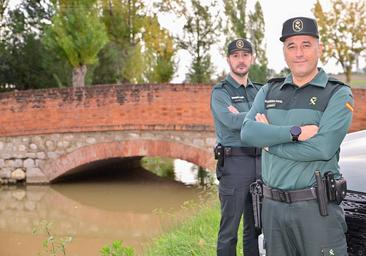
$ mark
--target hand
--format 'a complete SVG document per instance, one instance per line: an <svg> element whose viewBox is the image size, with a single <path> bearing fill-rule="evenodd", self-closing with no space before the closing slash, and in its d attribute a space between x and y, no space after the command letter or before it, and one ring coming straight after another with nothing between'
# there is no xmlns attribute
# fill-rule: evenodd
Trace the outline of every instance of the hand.
<svg viewBox="0 0 366 256"><path fill-rule="evenodd" d="M316 135L318 133L319 127L315 125L305 125L300 127L301 129L301 133L298 139L300 141L305 141Z"/></svg>
<svg viewBox="0 0 366 256"><path fill-rule="evenodd" d="M269 123L265 115L260 113L257 113L255 117L256 121L261 123L268 124L269 124Z"/></svg>
<svg viewBox="0 0 366 256"><path fill-rule="evenodd" d="M234 106L230 105L228 108L228 109L231 113L238 114L239 114L239 112Z"/></svg>

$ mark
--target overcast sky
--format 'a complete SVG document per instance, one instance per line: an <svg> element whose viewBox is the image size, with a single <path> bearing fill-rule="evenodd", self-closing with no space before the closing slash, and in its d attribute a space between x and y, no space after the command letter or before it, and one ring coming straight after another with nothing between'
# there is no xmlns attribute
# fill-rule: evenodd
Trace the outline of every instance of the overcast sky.
<svg viewBox="0 0 366 256"><path fill-rule="evenodd" d="M281 34L283 22L290 18L297 16L302 16L314 18L312 11L311 11L316 1L317 0L259 0L263 10L265 22L265 33L266 51L269 64L269 68L273 69L278 72L283 69L286 65L284 61L282 50L282 42L278 41ZM182 82L184 79L190 63L190 57L187 53L179 52L179 58L180 62L179 67L179 72L174 79L174 82ZM216 67L217 73L221 73L223 70L228 71L228 66L227 68L225 57L220 54L220 50L216 47L212 52L214 64ZM179 23L179 21L174 21L173 17L166 16L158 20L166 27L173 31L179 30L184 25ZM324 67L327 72L337 73L342 71L341 67L336 65L334 61L329 61ZM327 11L330 7L330 0L321 0L322 7ZM247 0L247 8L253 10L256 0ZM225 37L217 44L223 45L225 41ZM203 3L211 0L202 0Z"/></svg>

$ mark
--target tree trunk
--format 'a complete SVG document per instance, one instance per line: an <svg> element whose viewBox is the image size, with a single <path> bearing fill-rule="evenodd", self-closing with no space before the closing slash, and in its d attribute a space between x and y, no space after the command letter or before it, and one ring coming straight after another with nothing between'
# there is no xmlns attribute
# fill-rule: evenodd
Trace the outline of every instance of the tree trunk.
<svg viewBox="0 0 366 256"><path fill-rule="evenodd" d="M72 81L73 87L84 87L85 85L85 77L87 70L87 66L85 65L81 65L83 66L75 67L73 70L72 76L73 74Z"/></svg>
<svg viewBox="0 0 366 256"><path fill-rule="evenodd" d="M346 79L346 83L349 84L351 80L352 71L351 66L347 66L345 71Z"/></svg>

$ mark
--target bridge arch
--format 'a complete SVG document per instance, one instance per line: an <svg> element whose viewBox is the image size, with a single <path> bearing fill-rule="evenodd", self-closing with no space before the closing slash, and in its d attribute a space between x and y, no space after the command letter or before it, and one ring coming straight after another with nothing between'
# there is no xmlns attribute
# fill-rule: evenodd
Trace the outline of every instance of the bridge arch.
<svg viewBox="0 0 366 256"><path fill-rule="evenodd" d="M66 174L75 168L94 162L113 158L143 156L160 156L173 158L177 158L188 161L207 169L214 170L215 162L212 157L212 153L204 149L173 141L135 139L137 140L131 140L115 142L110 142L94 144L82 147L72 152L63 155L47 163L44 169L47 170L46 176L50 183L59 177Z"/></svg>

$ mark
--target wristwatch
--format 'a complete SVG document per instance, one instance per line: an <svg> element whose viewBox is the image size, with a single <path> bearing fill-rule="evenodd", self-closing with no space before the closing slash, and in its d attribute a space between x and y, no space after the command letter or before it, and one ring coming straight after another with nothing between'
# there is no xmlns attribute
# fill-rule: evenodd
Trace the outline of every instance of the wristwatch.
<svg viewBox="0 0 366 256"><path fill-rule="evenodd" d="M302 131L300 127L298 126L293 126L292 128L291 126L290 133L292 137L292 141L298 141L298 139Z"/></svg>

